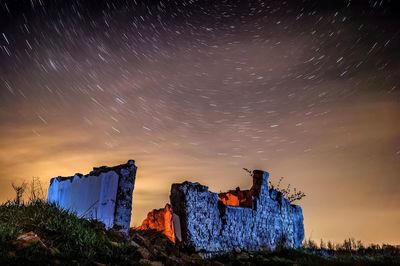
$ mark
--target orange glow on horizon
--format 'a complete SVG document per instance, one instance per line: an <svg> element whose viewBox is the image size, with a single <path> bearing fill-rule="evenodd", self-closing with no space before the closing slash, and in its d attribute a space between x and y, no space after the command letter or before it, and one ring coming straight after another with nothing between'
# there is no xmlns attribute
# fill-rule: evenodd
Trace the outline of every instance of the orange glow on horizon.
<svg viewBox="0 0 400 266"><path fill-rule="evenodd" d="M17 124L0 132L0 201L5 201L14 197L11 182L29 181L32 176L39 176L46 190L51 177L72 175L77 172L87 174L94 166L122 164L129 159L134 159L138 168L133 200L132 226L139 226L150 210L163 206L168 202L171 184L188 180L209 186L212 192L227 191L237 186L248 188L252 186L252 180L241 168L262 169L270 172L272 181L277 181L281 175L285 177L284 181L304 191L307 196L296 204L302 206L305 220L306 238L330 240L340 242L349 237L353 237L367 243L386 243L399 244L400 234L396 227L400 218L397 188L400 165L393 163L391 167L385 167L386 161L377 157L369 157L365 155L367 151L377 154L388 153L392 146L389 142L385 147L380 140L393 138L400 135L400 125L397 120L398 107L386 102L381 104L363 103L357 105L343 106L339 112L315 122L310 128L319 128L314 137L303 141L312 142L313 150L306 153L292 145L289 152L267 150L263 153L255 153L253 148L242 150L245 156L241 158L211 154L203 151L196 146L177 146L173 143L180 140L171 132L163 132L164 137L170 140L159 147L152 145L149 138L141 142L131 142L131 135L121 136L120 146L113 148L102 145L104 139L93 131L78 131L64 123L48 125L42 128L39 136L30 132L33 125ZM359 115L343 122L350 125L345 134L340 131L324 130L323 123L341 120L349 113L354 113ZM218 136L218 140L209 140L202 142L202 146L230 145L230 142L221 142ZM343 154L335 154L338 144L353 147ZM368 130L371 126L379 130L374 131ZM282 128L282 135L289 134ZM297 124L294 120L288 124Z"/></svg>

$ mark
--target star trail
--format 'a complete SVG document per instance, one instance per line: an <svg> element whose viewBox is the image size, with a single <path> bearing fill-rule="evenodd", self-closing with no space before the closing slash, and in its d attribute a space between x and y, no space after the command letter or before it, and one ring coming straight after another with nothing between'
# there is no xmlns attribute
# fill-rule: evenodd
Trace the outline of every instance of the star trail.
<svg viewBox="0 0 400 266"><path fill-rule="evenodd" d="M340 241L349 236L368 242L399 243L400 161L400 50L400 21L397 15L400 8L391 1L255 1L51 1L44 0L15 1L0 1L0 201L13 197L12 184L38 175L46 188L51 177L89 171L92 166L119 164L133 158L139 167L134 196L133 225L138 224L149 210L167 203L171 183L187 180L198 181L217 192L239 187L247 189L252 182L242 168L268 170L275 182L283 175L284 181L306 192L307 197L302 200L307 238Z"/></svg>

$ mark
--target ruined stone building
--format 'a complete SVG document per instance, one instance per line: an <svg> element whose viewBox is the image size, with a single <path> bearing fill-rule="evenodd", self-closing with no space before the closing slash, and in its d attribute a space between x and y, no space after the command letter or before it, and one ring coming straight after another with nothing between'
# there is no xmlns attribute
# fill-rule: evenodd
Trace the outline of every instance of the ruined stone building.
<svg viewBox="0 0 400 266"><path fill-rule="evenodd" d="M249 190L242 190L238 188L233 191L218 194L209 191L207 187L197 183L186 182L172 185L170 194L171 208L167 204L166 208L150 212L143 224L145 225L142 229L153 229L163 232L174 232L176 243L201 253L207 256L236 249L255 251L263 249L273 249L280 245L295 248L301 246L304 236L303 216L301 207L291 204L280 192L268 187L269 173L257 170L253 174L253 187ZM161 222L153 221L162 215ZM172 223L164 221L172 216ZM166 230L166 226L172 227Z"/></svg>
<svg viewBox="0 0 400 266"><path fill-rule="evenodd" d="M170 198L173 212L173 221L176 239L185 246L194 248L197 252L216 253L228 251L235 249L258 250L265 248L275 249L280 244L290 247L299 247L304 237L303 217L301 207L292 204L280 193L268 187L269 173L261 171L253 171L253 187L247 191L238 190L219 194L208 191L208 187L195 183L186 182L172 185Z"/></svg>
<svg viewBox="0 0 400 266"><path fill-rule="evenodd" d="M304 231L302 210L299 206L291 204L282 193L268 186L269 173L257 169L253 174L253 186L248 190L237 189L224 193L214 193L209 191L207 186L196 183L186 182L179 184L173 184L171 188L170 201L164 208L151 211L137 230L157 230L179 245L196 251L206 256L237 249L253 251L264 249L273 249L280 245L296 248L300 246L304 237ZM137 167L132 159L125 164L112 167L101 167L95 168L87 175L78 174L68 177L56 177L51 179L48 194L48 201L56 204L61 208L69 210L84 218L91 219L96 219L104 223L107 228L116 228L128 232L130 225L132 206L132 197Z"/></svg>
<svg viewBox="0 0 400 266"><path fill-rule="evenodd" d="M107 228L116 228L128 232L130 225L132 206L132 194L134 187L137 168L133 160L129 160L126 164L110 167L103 166L94 168L88 175L77 174L69 177L56 177L51 179L48 194L48 201L57 204L60 208L69 210L78 216L89 219L95 219L104 223Z"/></svg>

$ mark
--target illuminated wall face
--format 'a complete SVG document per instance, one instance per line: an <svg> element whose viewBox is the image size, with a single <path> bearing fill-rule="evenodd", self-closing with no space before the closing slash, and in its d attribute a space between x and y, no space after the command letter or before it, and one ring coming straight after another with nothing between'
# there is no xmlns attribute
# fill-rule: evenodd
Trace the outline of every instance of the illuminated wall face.
<svg viewBox="0 0 400 266"><path fill-rule="evenodd" d="M104 223L107 228L116 228L128 232L130 225L132 209L132 196L134 187L137 168L133 160L129 160L127 163L112 167L96 167L87 175L76 174L71 177L57 177L51 179L48 191L48 201L57 204L60 208L68 210L75 213L79 217L98 220Z"/></svg>
<svg viewBox="0 0 400 266"><path fill-rule="evenodd" d="M108 229L114 226L115 205L117 194L119 177L115 172L101 173L100 176L93 176L85 177L75 176L71 179L63 180L54 179L49 188L48 195L49 202L56 203L60 208L70 210L80 217L99 220L105 224Z"/></svg>
<svg viewBox="0 0 400 266"><path fill-rule="evenodd" d="M130 158L135 159L139 167L134 198L132 225L139 225L149 210L162 207L168 202L171 183L189 180L206 184L215 192L251 187L252 181L241 168L268 169L274 182L285 176L284 182L303 190L307 195L300 203L304 212L306 237L339 241L352 236L365 242L399 243L400 233L397 229L400 219L400 150L399 57L400 50L398 13L384 7L355 6L353 0L348 8L339 4L320 7L325 3L305 5L289 1L266 5L262 1L251 6L215 1L195 1L191 4L181 1L164 8L155 6L117 6L102 11L102 5L68 3L61 7L52 5L20 8L21 4L9 4L8 11L0 0L0 202L14 197L11 185L38 175L46 189L50 177L90 171L92 166L117 164Z"/></svg>

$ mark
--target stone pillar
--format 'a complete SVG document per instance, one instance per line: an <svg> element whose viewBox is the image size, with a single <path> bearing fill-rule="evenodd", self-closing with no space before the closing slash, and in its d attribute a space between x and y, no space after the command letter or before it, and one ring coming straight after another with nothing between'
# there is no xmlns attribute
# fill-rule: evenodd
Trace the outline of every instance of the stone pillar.
<svg viewBox="0 0 400 266"><path fill-rule="evenodd" d="M118 187L118 191L116 197L116 202L114 220L114 226L119 227L124 231L128 231L130 227L132 209L133 193L137 168L133 160L129 160L125 166L118 169L117 170L119 177Z"/></svg>

